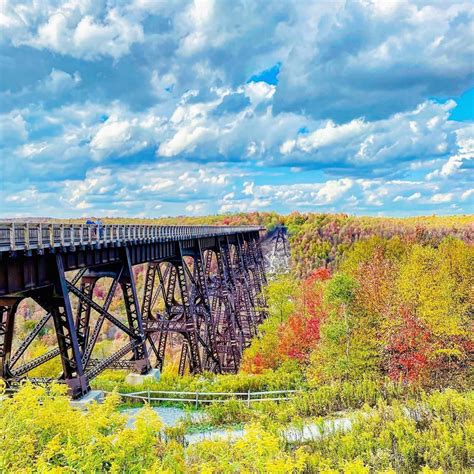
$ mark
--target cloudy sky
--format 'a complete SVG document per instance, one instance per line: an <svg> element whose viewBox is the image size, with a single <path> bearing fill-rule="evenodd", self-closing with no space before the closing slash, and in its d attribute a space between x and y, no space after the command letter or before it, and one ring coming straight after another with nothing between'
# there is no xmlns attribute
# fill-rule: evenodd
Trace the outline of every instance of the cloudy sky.
<svg viewBox="0 0 474 474"><path fill-rule="evenodd" d="M118 0L20 1L0 0L0 216L151 216L218 213L256 210L338 212L371 215L402 215L474 213L474 51L473 6L471 1L362 0L332 1L178 0Z"/></svg>

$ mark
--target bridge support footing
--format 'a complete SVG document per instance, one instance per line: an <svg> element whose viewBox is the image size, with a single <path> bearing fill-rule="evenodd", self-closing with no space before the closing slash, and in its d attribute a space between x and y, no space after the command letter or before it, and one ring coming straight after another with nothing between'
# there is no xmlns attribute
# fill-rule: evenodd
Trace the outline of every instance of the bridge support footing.
<svg viewBox="0 0 474 474"><path fill-rule="evenodd" d="M92 390L80 398L70 401L71 406L84 410L90 405L95 402L96 403L102 403L104 399L104 392L99 390Z"/></svg>
<svg viewBox="0 0 474 474"><path fill-rule="evenodd" d="M132 386L137 386L142 385L147 382L158 381L160 378L160 369L151 369L147 374L129 373L126 378L126 383Z"/></svg>

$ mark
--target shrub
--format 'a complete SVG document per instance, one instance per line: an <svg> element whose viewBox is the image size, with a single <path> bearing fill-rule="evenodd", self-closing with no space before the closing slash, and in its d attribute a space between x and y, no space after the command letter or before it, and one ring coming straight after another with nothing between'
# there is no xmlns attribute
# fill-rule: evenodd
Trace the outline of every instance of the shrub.
<svg viewBox="0 0 474 474"><path fill-rule="evenodd" d="M252 412L242 401L234 400L228 400L222 403L217 403L209 405L206 409L206 413L208 416L208 420L210 424L215 426L222 425L227 425L248 422L252 416Z"/></svg>
<svg viewBox="0 0 474 474"><path fill-rule="evenodd" d="M190 447L187 451L187 468L190 473L239 473L243 472L262 473L293 473L304 472L306 457L304 450L298 449L290 453L285 452L281 440L276 436L264 430L258 425L252 425L247 428L246 435L232 443L226 440L212 441L204 441Z"/></svg>
<svg viewBox="0 0 474 474"><path fill-rule="evenodd" d="M135 429L126 427L126 419L116 411L118 400L116 396L108 396L103 404L92 404L86 413L72 407L63 385L52 385L49 390L27 384L10 398L6 398L0 402L0 472L49 472L61 469L73 472L133 472L153 465L163 452L164 445L160 438L161 423L153 411L145 409L137 417Z"/></svg>
<svg viewBox="0 0 474 474"><path fill-rule="evenodd" d="M396 402L390 407L384 402L380 402L375 409L366 409L357 417L348 431L336 431L331 435L322 437L307 443L307 448L311 451L307 460L309 472L332 472L331 469L347 472L395 472L399 473L428 472L468 472L473 468L474 440L474 400L471 394L463 395L451 390L423 397L422 401L410 401L407 408ZM347 470L353 463L359 470Z"/></svg>

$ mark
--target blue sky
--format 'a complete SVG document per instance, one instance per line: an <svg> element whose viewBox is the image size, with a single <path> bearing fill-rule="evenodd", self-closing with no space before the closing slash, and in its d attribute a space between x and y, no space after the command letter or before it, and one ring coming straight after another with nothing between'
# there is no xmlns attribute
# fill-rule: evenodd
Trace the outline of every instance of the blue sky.
<svg viewBox="0 0 474 474"><path fill-rule="evenodd" d="M370 215L458 214L474 212L473 158L474 154L474 10L470 1L363 0L282 2L207 0L165 2L156 0L82 0L27 2L5 0L0 11L0 216L148 216L220 213L257 210L335 212Z"/></svg>

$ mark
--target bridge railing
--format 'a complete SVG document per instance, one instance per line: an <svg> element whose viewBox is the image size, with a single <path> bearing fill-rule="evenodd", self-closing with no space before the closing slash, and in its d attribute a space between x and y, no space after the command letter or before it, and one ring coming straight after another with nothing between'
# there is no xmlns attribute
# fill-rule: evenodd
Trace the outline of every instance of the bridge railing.
<svg viewBox="0 0 474 474"><path fill-rule="evenodd" d="M110 224L104 225L86 224L13 222L0 222L0 251L11 251L87 245L97 245L121 243L125 244L132 243L179 240L233 234L243 232L250 232L264 230L262 226L167 226Z"/></svg>

